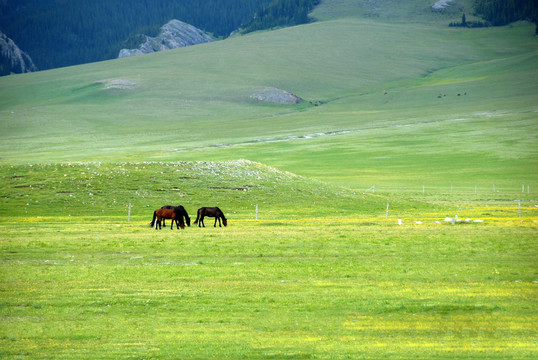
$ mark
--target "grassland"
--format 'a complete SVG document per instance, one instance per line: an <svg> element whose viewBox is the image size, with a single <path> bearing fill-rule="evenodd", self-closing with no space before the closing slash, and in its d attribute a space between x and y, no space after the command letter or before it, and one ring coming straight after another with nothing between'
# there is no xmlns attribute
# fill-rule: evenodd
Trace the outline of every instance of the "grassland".
<svg viewBox="0 0 538 360"><path fill-rule="evenodd" d="M285 172L257 163L243 160L218 163L210 162L70 163L1 166L1 271L2 277L0 353L5 358L181 358L185 359L266 358L404 358L439 359L445 358L530 359L536 357L536 224L538 216L528 194L520 218L509 194L485 201L483 195L470 199L459 193L431 196L407 194L408 199L371 193L363 194ZM148 226L155 204L182 203L192 215L202 201L214 201L225 210L230 227L155 231ZM452 225L443 219L457 212L464 221ZM386 219L385 202L391 201L391 215ZM129 222L127 203L132 204ZM397 217L403 218L403 225L397 225ZM256 220L255 205L260 211Z"/></svg>
<svg viewBox="0 0 538 360"><path fill-rule="evenodd" d="M0 357L12 358L344 359L348 358L489 359L535 359L537 355L537 171L537 44L532 25L521 22L508 27L470 30L447 28L459 11L431 14L424 0L411 1L400 9L387 0L377 9L337 0L324 2L314 13L321 21L308 25L235 37L222 41L163 53L35 73L0 78ZM225 211L230 226L155 231L148 226L153 210L165 204L183 204L192 216L199 206L218 205ZM298 105L264 104L249 98L254 91L267 86L278 87L306 99ZM457 214L462 222L444 222Z"/></svg>
<svg viewBox="0 0 538 360"><path fill-rule="evenodd" d="M535 227L504 223L499 225L411 225L363 224L334 219L330 223L277 221L231 221L229 228L189 228L184 231L150 231L145 220L137 222L66 220L40 220L21 218L18 224L2 223L2 307L1 354L7 358L155 358L220 359L224 358L277 359L415 358L424 359L531 359L536 357L536 266Z"/></svg>

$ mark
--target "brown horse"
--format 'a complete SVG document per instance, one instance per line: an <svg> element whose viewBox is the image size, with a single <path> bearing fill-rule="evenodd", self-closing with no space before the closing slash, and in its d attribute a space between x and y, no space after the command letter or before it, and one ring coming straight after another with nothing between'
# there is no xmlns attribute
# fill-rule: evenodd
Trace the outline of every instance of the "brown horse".
<svg viewBox="0 0 538 360"><path fill-rule="evenodd" d="M170 205L166 205L161 207L161 209L175 209L176 211L176 216L181 215L184 219L188 227L189 226L190 228L190 218L187 212L183 206L182 205L174 206ZM164 228L165 224L165 220L163 217L163 221L162 225ZM176 217L176 223L180 223Z"/></svg>
<svg viewBox="0 0 538 360"><path fill-rule="evenodd" d="M150 226L155 228L157 231L157 224L161 230L161 220L168 219L172 219L171 227L172 230L175 221L178 229L184 229L185 227L183 219L183 214L179 213L176 208L170 209L164 209L160 208L162 209L155 210L153 216L152 223L151 221Z"/></svg>
<svg viewBox="0 0 538 360"><path fill-rule="evenodd" d="M227 224L227 220L224 215L220 208L216 207L203 207L197 210L197 217L194 223L195 224L199 223L198 224L198 226L203 225L201 226L205 227L204 221L203 221L205 216L212 217L216 218L215 219L214 227L216 227L217 219L219 223L219 227L223 227L221 225L221 220L222 218L222 223L226 228Z"/></svg>

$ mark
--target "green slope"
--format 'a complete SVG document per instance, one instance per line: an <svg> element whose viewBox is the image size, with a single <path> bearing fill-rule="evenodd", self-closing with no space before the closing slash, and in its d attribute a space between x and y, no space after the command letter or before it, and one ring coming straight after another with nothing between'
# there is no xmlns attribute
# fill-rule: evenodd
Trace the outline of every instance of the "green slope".
<svg viewBox="0 0 538 360"><path fill-rule="evenodd" d="M322 21L307 25L231 38L224 41L155 54L29 74L0 78L0 151L3 163L34 163L56 161L222 160L246 158L298 173L360 188L377 181L387 182L395 186L427 180L486 182L505 180L512 182L532 181L536 178L537 72L535 62L538 46L531 24L522 23L507 27L470 30L449 28L441 21L407 23L386 18L375 20L356 17ZM262 87L277 87L291 92L307 100L299 105L273 105L256 102L249 96Z"/></svg>
<svg viewBox="0 0 538 360"><path fill-rule="evenodd" d="M149 221L154 210L164 204L183 205L192 217L196 218L196 210L203 206L220 206L231 223L246 219L255 220L257 207L260 220L283 220L313 218L382 218L385 202L383 197L353 192L247 160L222 162L157 162L111 163L91 162L36 165L20 165L0 166L1 198L0 216L4 219L23 217L40 221L45 217L73 217L81 221L104 216L109 220L116 219L127 220L129 203L132 207L132 221ZM424 207L418 203L396 202L401 208Z"/></svg>

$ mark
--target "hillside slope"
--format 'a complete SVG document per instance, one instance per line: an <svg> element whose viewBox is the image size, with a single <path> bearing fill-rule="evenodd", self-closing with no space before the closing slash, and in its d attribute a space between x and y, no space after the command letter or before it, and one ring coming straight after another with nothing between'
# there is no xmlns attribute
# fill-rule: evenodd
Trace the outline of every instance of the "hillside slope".
<svg viewBox="0 0 538 360"><path fill-rule="evenodd" d="M345 18L231 38L223 41L160 53L0 79L0 149L3 163L96 160L221 160L247 158L297 173L360 187L380 178L399 182L399 176L410 182L428 176L464 181L476 176L485 181L499 171L518 182L536 177L535 165L537 69L534 61L538 48L531 24L521 23L508 27L471 30L455 29L434 23L406 23L356 18ZM265 87L280 89L306 100L296 105L275 105L257 101L251 97Z"/></svg>
<svg viewBox="0 0 538 360"><path fill-rule="evenodd" d="M132 218L139 220L149 220L156 207L167 204L183 205L194 218L198 208L204 206L220 206L229 219L255 219L259 207L259 219L271 220L278 219L299 219L313 217L355 217L369 218L383 214L384 199L370 194L358 194L317 181L246 160L219 162L162 162L108 163L93 162L38 165L0 166L0 181L3 185L0 194L2 205L0 211L2 217L24 216L29 217L58 216L88 217L105 215L109 217L119 216L125 218L129 211L128 204L132 205Z"/></svg>

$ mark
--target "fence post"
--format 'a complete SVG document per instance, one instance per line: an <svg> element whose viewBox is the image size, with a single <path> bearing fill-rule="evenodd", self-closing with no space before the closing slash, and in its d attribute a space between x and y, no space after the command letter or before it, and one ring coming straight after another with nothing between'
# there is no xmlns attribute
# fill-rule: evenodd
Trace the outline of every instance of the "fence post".
<svg viewBox="0 0 538 360"><path fill-rule="evenodd" d="M386 219L388 219L389 209L389 203L387 203L386 214Z"/></svg>
<svg viewBox="0 0 538 360"><path fill-rule="evenodd" d="M130 222L131 212L131 203L129 203L128 210L128 222Z"/></svg>
<svg viewBox="0 0 538 360"><path fill-rule="evenodd" d="M255 211L255 217L257 221L258 219L258 204L256 204Z"/></svg>

